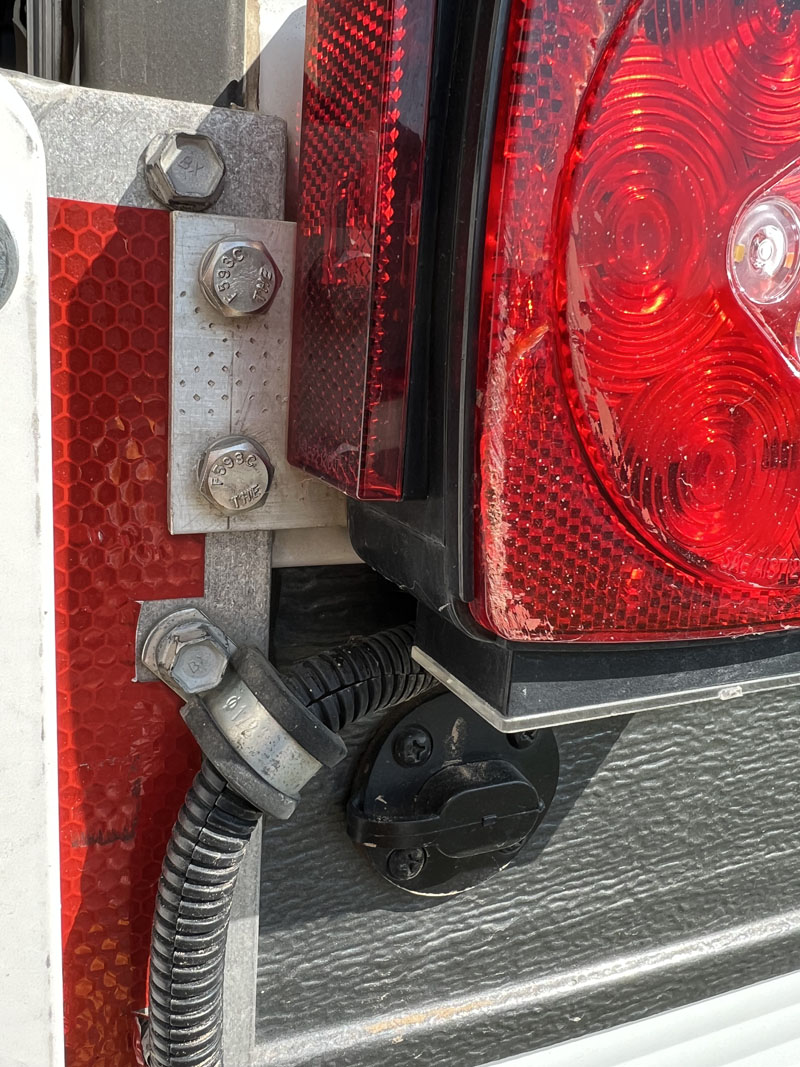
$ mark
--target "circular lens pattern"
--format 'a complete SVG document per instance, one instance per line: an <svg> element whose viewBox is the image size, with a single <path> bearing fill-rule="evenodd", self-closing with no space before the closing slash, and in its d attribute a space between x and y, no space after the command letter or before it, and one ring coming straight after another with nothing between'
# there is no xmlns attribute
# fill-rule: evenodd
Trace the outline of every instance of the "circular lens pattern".
<svg viewBox="0 0 800 1067"><path fill-rule="evenodd" d="M767 197L749 206L734 225L729 246L729 268L733 281L745 298L759 304L774 303L783 299L796 284L800 267L800 220L794 207L782 197Z"/></svg>
<svg viewBox="0 0 800 1067"><path fill-rule="evenodd" d="M666 33L665 44L690 94L705 101L710 115L719 116L724 136L741 148L749 160L773 161L781 151L792 151L797 141L798 87L800 83L800 10L788 0L737 0L731 2L692 0L685 6L656 4L662 27L671 22L671 32Z"/></svg>
<svg viewBox="0 0 800 1067"><path fill-rule="evenodd" d="M568 262L569 291L580 303L571 324L574 339L591 368L592 383L615 395L635 391L654 376L683 364L686 345L701 347L712 338L722 323L716 292L713 261L709 258L705 230L696 220L714 215L714 195L736 162L715 125L693 102L676 112L673 102L683 89L673 68L651 61L645 98L634 80L612 88L591 130L591 142L604 145L602 151L588 152L578 174L572 221L577 257ZM582 308L591 308L588 331L581 333ZM620 121L636 111L636 123Z"/></svg>
<svg viewBox="0 0 800 1067"><path fill-rule="evenodd" d="M759 0L714 0L666 6L647 0L585 98L565 174L569 175L561 214L565 341L564 381L579 430L600 481L632 525L669 558L703 575L770 588L795 583L800 569L800 392L795 351L779 353L737 302L733 289L753 304L774 306L797 296L800 283L800 213L785 196L754 196L800 155L800 11Z"/></svg>
<svg viewBox="0 0 800 1067"><path fill-rule="evenodd" d="M628 412L621 439L620 484L653 533L667 536L673 549L699 563L715 560L718 567L758 585L774 583L784 567L796 572L798 546L793 543L792 521L800 492L800 442L797 438L799 412L780 368L771 373L765 366L762 353L740 336L714 342L699 361L663 379ZM765 526L772 530L771 553L764 553Z"/></svg>

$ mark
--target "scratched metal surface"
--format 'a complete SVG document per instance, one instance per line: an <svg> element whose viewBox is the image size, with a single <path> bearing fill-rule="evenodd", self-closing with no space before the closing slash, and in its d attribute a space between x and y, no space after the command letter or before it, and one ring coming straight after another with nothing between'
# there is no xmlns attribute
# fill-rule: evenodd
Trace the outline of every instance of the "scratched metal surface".
<svg viewBox="0 0 800 1067"><path fill-rule="evenodd" d="M342 811L352 765L312 783L294 820L265 826L261 918L256 1065L395 1067L417 1062L470 1067L641 1017L800 967L800 795L796 787L800 726L791 698L777 695L711 709L703 704L675 712L561 728L557 731L563 764L562 786L545 825L517 866L465 896L433 904L406 897L383 883L362 863L345 836ZM366 726L350 739L357 750L369 731Z"/></svg>

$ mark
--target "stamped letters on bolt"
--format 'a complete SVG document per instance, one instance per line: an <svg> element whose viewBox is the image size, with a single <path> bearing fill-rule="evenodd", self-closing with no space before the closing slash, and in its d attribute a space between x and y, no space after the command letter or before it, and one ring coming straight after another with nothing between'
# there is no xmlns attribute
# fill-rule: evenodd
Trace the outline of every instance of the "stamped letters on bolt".
<svg viewBox="0 0 800 1067"><path fill-rule="evenodd" d="M257 475L257 468L263 465L254 453L245 453L239 450L232 454L227 454L215 463L210 471L209 486L212 496L221 498L227 510L245 510L261 499L264 494L263 482L253 481L242 486L241 477L238 468L247 468L241 473Z"/></svg>
<svg viewBox="0 0 800 1067"><path fill-rule="evenodd" d="M241 436L233 436L218 440L207 449L200 466L200 489L204 496L217 507L229 514L248 511L260 506L264 503L270 486L272 474L268 455L254 439Z"/></svg>
<svg viewBox="0 0 800 1067"><path fill-rule="evenodd" d="M204 255L200 268L200 281L204 294L212 306L227 316L243 316L265 311L274 296L277 286L277 275L275 266L264 244L259 241L231 237L216 242Z"/></svg>
<svg viewBox="0 0 800 1067"><path fill-rule="evenodd" d="M205 211L218 200L222 192L225 173L225 164L212 140L203 134L172 131L154 138L145 153L145 177L154 197L170 209Z"/></svg>

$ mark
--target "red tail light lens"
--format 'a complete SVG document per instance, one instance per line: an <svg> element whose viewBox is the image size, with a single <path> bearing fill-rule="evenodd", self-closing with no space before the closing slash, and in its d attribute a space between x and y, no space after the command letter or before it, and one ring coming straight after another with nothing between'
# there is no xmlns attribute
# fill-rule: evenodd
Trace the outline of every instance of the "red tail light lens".
<svg viewBox="0 0 800 1067"><path fill-rule="evenodd" d="M361 499L401 497L408 381L433 18L433 0L416 3L342 0L310 0L307 13L306 67L303 104L289 460Z"/></svg>
<svg viewBox="0 0 800 1067"><path fill-rule="evenodd" d="M680 4L643 0L615 13L603 2L544 4L513 0L496 138L484 276L477 530L478 596L472 610L485 626L510 639L642 640L759 631L800 621L800 182L794 169L800 135L800 10L769 0L696 0Z"/></svg>

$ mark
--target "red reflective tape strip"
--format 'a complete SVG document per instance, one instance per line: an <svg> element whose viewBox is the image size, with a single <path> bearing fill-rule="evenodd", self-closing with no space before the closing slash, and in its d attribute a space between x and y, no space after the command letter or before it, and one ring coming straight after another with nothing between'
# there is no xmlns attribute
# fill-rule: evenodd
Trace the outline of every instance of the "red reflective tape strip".
<svg viewBox="0 0 800 1067"><path fill-rule="evenodd" d="M144 1006L151 918L160 865L171 827L198 762L197 751L178 714L178 699L163 686L132 683L138 601L203 595L203 538L169 535L166 506L169 327L169 217L167 212L54 200L50 204L51 309L61 853L67 1065L127 1067L132 1063L131 1012Z"/></svg>

